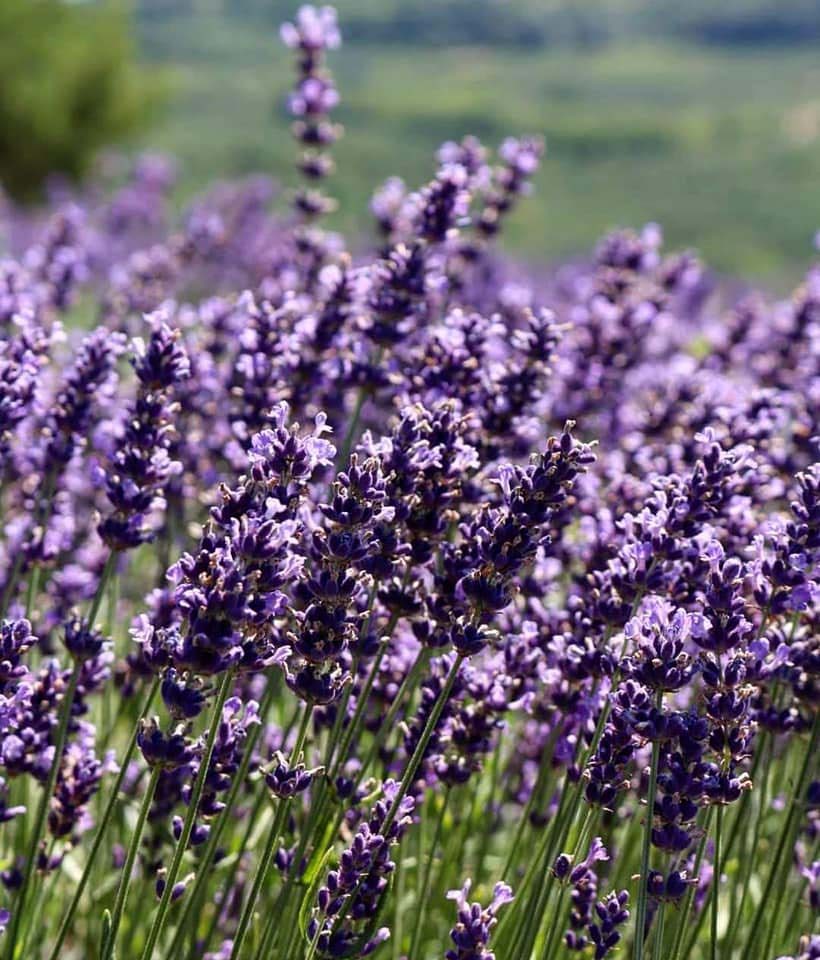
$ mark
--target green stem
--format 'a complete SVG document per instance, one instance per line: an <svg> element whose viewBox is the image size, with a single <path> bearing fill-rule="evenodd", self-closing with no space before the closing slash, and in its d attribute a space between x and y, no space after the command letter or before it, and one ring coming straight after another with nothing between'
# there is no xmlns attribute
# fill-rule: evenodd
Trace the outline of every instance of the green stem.
<svg viewBox="0 0 820 960"><path fill-rule="evenodd" d="M261 722L254 726L247 738L239 767L234 777L223 808L218 817L211 827L205 849L197 865L196 875L192 888L187 895L185 905L169 950L169 955L175 957L180 956L191 916L197 914L201 904L201 898L210 875L211 866L224 830L232 812L240 791L244 784L253 751L272 698L273 682L269 676L267 686L259 712Z"/></svg>
<svg viewBox="0 0 820 960"><path fill-rule="evenodd" d="M512 845L509 851L501 876L501 880L507 880L516 862L518 849L529 824L533 808L543 794L546 784L551 778L554 748L562 727L558 723L550 734L543 754L541 758L537 778L528 798L524 811L518 822Z"/></svg>
<svg viewBox="0 0 820 960"><path fill-rule="evenodd" d="M331 770L334 756L346 715L353 684L346 684L341 700L336 709L336 713L326 749L324 764L326 770ZM370 588L366 615L359 632L360 640L366 635L372 622L373 610L377 593L377 588L375 580ZM357 676L360 660L357 656L354 660L352 672L353 676ZM392 632L392 627L388 627L388 633Z"/></svg>
<svg viewBox="0 0 820 960"><path fill-rule="evenodd" d="M388 733L395 728L395 721L408 693L414 690L428 656L426 649L422 648L409 672L405 676L389 710L376 733L369 752L362 764L356 779L356 787L362 783ZM308 827L300 839L293 862L295 867L289 871L280 899L285 908L290 902L293 889L298 883L296 872L304 856L315 823L323 823L327 804L327 776L321 781L318 800L313 802L308 821ZM336 835L344 817L344 809L339 809L330 836ZM295 925L284 922L283 926L287 932L290 943L293 939Z"/></svg>
<svg viewBox="0 0 820 960"><path fill-rule="evenodd" d="M396 794L380 828L382 835L387 836L394 822L400 807L418 771L431 737L437 726L442 713L451 693L465 656L459 652L445 680L444 686L435 702L412 755L405 769ZM347 907L353 900L358 892L361 882L360 878L340 909L332 928L333 933L344 918ZM308 955L308 960L312 960L322 927L320 922Z"/></svg>
<svg viewBox="0 0 820 960"><path fill-rule="evenodd" d="M34 879L38 850L46 823L50 802L54 792L66 744L72 709L82 667L81 661L76 660L60 705L57 731L54 744L54 754L47 779L43 787L32 830L22 879L8 934L7 957L11 960L15 959L15 949L21 923L24 918L26 902L30 887Z"/></svg>
<svg viewBox="0 0 820 960"><path fill-rule="evenodd" d="M808 896L792 896L792 906L785 923L785 931L789 932L795 930L800 929L798 920L801 910L806 909L813 910ZM820 854L820 840L815 842L813 849L806 857L806 863L813 863L817 861ZM816 928L820 924L820 913L814 912L814 924ZM818 931L810 929L806 932L813 933Z"/></svg>
<svg viewBox="0 0 820 960"><path fill-rule="evenodd" d="M133 871L150 807L153 800L157 784L162 771L162 767L156 766L152 769L146 792L142 800L136 825L132 833L124 865L121 873L110 923L101 951L101 960L109 960L114 955L119 927L127 899Z"/></svg>
<svg viewBox="0 0 820 960"><path fill-rule="evenodd" d="M658 907L656 925L653 941L653 950L652 952L653 960L664 960L664 955L663 948L664 944L665 910L666 905L662 900Z"/></svg>
<svg viewBox="0 0 820 960"><path fill-rule="evenodd" d="M654 816L654 810L660 752L660 740L653 741L647 804L647 815L643 836L638 898L636 914L634 952L634 960L642 960L644 953L645 932L648 894L648 883L650 864L651 840ZM658 691L656 702L658 709L662 709L662 692Z"/></svg>
<svg viewBox="0 0 820 960"><path fill-rule="evenodd" d="M254 909L263 885L266 881L272 860L285 823L289 804L287 800L280 799L272 826L269 832L264 850L257 869L248 899L243 908L233 942L231 960L236 960L239 956L249 930L254 913Z"/></svg>
<svg viewBox="0 0 820 960"><path fill-rule="evenodd" d="M328 786L332 785L347 759L350 748L359 730L368 699L400 615L393 613L384 629L384 636L370 669L364 685L357 699L356 709L346 729L341 732L349 700L351 684L347 688L338 707L325 757L326 774L319 781L294 862L300 862L317 829L325 823L329 801ZM364 636L368 628L376 595L375 584L370 595L367 619L360 632L360 638ZM292 885L292 874L288 875L286 886ZM341 740L337 753L336 746L341 733ZM405 582L409 575L409 570L405 574ZM364 770L363 766L360 770L360 777Z"/></svg>
<svg viewBox="0 0 820 960"><path fill-rule="evenodd" d="M25 615L27 619L30 619L39 588L40 576L40 566L36 562L32 569L27 589Z"/></svg>
<svg viewBox="0 0 820 960"><path fill-rule="evenodd" d="M716 813L716 822L714 838L714 860L712 884L711 911L711 960L717 960L718 954L718 936L719 902L722 863L721 858L721 838L723 814L723 805L718 805Z"/></svg>
<svg viewBox="0 0 820 960"><path fill-rule="evenodd" d="M405 883L406 877L405 855L406 837L402 836L399 845L399 854L397 858L395 907L393 929L392 960L400 960L402 953L403 929Z"/></svg>
<svg viewBox="0 0 820 960"><path fill-rule="evenodd" d="M437 726L442 713L452 691L459 672L465 658L463 654L459 653L456 658L446 679L444 686L431 711L415 749L406 767L396 795L381 827L382 834L386 836L392 826L401 804L405 797L416 775L430 740Z"/></svg>
<svg viewBox="0 0 820 960"><path fill-rule="evenodd" d="M561 922L564 915L564 901L567 890L566 886L562 886L559 892L558 899L553 912L553 917L544 939L541 960L551 960L561 941L560 932ZM588 807L577 840L572 847L572 861L576 862L584 850L589 848L590 839L598 822L598 810ZM544 907L549 906L546 901Z"/></svg>
<svg viewBox="0 0 820 960"><path fill-rule="evenodd" d="M362 386L359 390L344 439L337 455L337 462L342 468L346 467L347 463L361 416L364 404L369 394L368 386ZM378 347L373 358L373 365L377 366L380 362L384 351L384 347Z"/></svg>
<svg viewBox="0 0 820 960"><path fill-rule="evenodd" d="M581 800L585 782L581 775L571 791L565 779L556 813L545 832L518 888L516 900L503 917L496 931L494 943L498 945L504 942L508 949L505 955L515 956L511 945L506 944L509 929L514 929L513 945L520 941L523 929L524 936L529 936L534 911L540 916L539 905L542 911L548 901L553 876L549 874L544 891L537 891L533 897L526 895L537 877L543 877L568 833ZM598 745L608 717L610 708L608 700L600 712L592 739L587 748L578 756L579 768L583 771ZM525 919L523 928L518 918L523 911ZM571 800L567 809L566 802L571 793Z"/></svg>
<svg viewBox="0 0 820 960"><path fill-rule="evenodd" d="M23 564L23 551L20 550L12 566L0 603L0 619L4 618L12 601Z"/></svg>
<svg viewBox="0 0 820 960"><path fill-rule="evenodd" d="M41 883L32 912L33 918L42 916L43 907L47 886L49 894L53 894L59 875L59 866L53 871L49 884ZM43 924L38 924L34 936L34 942L29 950L32 932L30 926L22 942L22 955L26 957L39 955L39 947L44 933ZM51 862L57 838L52 837L45 854L46 870Z"/></svg>
<svg viewBox="0 0 820 960"><path fill-rule="evenodd" d="M222 885L221 889L227 893L233 888L236 875L242 859L242 853L248 846L254 827L262 813L263 807L267 798L266 792L262 790L256 800L248 818L243 836L234 860ZM203 940L203 944L206 948L210 944L222 914L223 904L217 903L213 912L207 932ZM197 954L196 942L192 942L189 948L187 956L189 960L194 960ZM173 951L169 951L171 957L176 957Z"/></svg>
<svg viewBox="0 0 820 960"><path fill-rule="evenodd" d="M544 948L541 954L541 960L549 960L554 954L556 936L560 938L561 921L564 913L564 902L567 891L567 887L563 886L558 890L558 898L553 910L552 919L545 937L544 944Z"/></svg>
<svg viewBox="0 0 820 960"><path fill-rule="evenodd" d="M792 849L799 824L799 802L803 798L813 771L817 762L817 752L820 745L820 711L816 711L809 745L806 751L797 784L791 798L785 824L771 866L765 890L758 906L747 946L755 945L760 942L761 926L765 917L769 918L767 933L763 939L763 948L760 956L766 959L770 954L771 948L776 926L770 919L779 917L782 902L788 885L786 877L781 877L781 863L787 850Z"/></svg>
<svg viewBox="0 0 820 960"><path fill-rule="evenodd" d="M428 652L426 648L421 648L412 666L403 679L388 712L376 733L370 748L362 764L357 784L359 785L374 762L380 749L389 735L396 728L396 720L408 694L412 696L428 657Z"/></svg>
<svg viewBox="0 0 820 960"><path fill-rule="evenodd" d="M555 816L545 832L544 837L519 888L521 892L519 913L523 912L524 922L517 925L506 953L511 956L530 956L547 906L551 896L555 878L550 867L568 831L565 825L572 822L580 795L580 790L570 792L565 782ZM546 877L545 881L530 892L533 882L537 877ZM499 926L495 943L500 943L501 926Z"/></svg>
<svg viewBox="0 0 820 960"><path fill-rule="evenodd" d="M57 480L57 467L52 467L42 485L39 499L33 514L33 527L40 527L40 537L44 538L46 534L46 529L50 521L53 507L53 495ZM41 572L39 562L35 560L32 569L27 589L26 604L26 619L30 618L39 587ZM3 613L14 592L15 586L24 561L24 555L22 550L19 555L19 562L15 562L11 576L9 580L7 592L3 600Z"/></svg>
<svg viewBox="0 0 820 960"><path fill-rule="evenodd" d="M364 685L358 696L353 716L343 735L337 756L329 775L331 784L347 759L348 752L361 723L369 696L388 648L395 620L391 617L391 622L388 626L388 631L382 640L375 656Z"/></svg>
<svg viewBox="0 0 820 960"><path fill-rule="evenodd" d="M484 829L479 831L481 839L473 870L473 875L476 886L481 885L484 869L484 865L494 831L489 828L489 824L485 824ZM502 746L500 739L494 751L492 765L489 796L485 801L486 808L489 812L489 817L494 817L496 794L500 775Z"/></svg>
<svg viewBox="0 0 820 960"><path fill-rule="evenodd" d="M243 907L233 944L231 960L236 960L239 956L251 922L256 904L263 885L267 879L273 857L282 831L289 806L288 800L283 798L279 802L277 812L264 849L262 857L256 871L253 884L247 900ZM313 709L312 705L305 708L296 742L290 760L291 765L295 764L304 746Z"/></svg>
<svg viewBox="0 0 820 960"><path fill-rule="evenodd" d="M680 960L683 943L688 924L688 919L694 900L697 887L696 884L690 884L687 890L677 928L673 948L671 954L671 960ZM713 807L708 807L706 814L706 818L703 825L703 832L696 851L693 873L694 880L698 881L700 868L705 851L708 838L708 833Z"/></svg>
<svg viewBox="0 0 820 960"><path fill-rule="evenodd" d="M745 836L748 822L748 806L753 792L747 791L740 800L737 812L727 839L723 844L724 849L723 854L724 862L728 861L734 850L735 844L740 836ZM695 918L687 938L687 947L683 954L688 957L700 935L701 930L709 911L701 909ZM750 779L754 782L761 764L764 751L762 745L760 750L756 750L750 773ZM749 857L751 869L755 861L754 857ZM767 730L763 737L768 739L770 736ZM768 764L765 770L765 775L768 776ZM743 890L744 895L749 891Z"/></svg>
<svg viewBox="0 0 820 960"><path fill-rule="evenodd" d="M731 914L726 938L726 956L732 957L734 950L734 944L747 901L751 876L755 860L754 852L758 850L764 816L767 807L769 774L773 749L769 738L761 748L761 754L768 745L769 762L763 764L763 777L755 815L755 821L750 847L745 843L741 861L739 881L734 884L740 888L740 900ZM750 795L748 791L741 800L739 815L744 813L744 803ZM729 844L725 856L729 856ZM744 836L748 839L748 830Z"/></svg>
<svg viewBox="0 0 820 960"><path fill-rule="evenodd" d="M221 722L223 708L231 689L234 678L234 670L230 669L224 673L217 697L206 742L200 762L199 771L192 790L181 835L176 847L171 866L166 876L162 896L141 955L142 960L151 960L157 941L163 930L173 891L190 839L212 756L217 733Z"/></svg>
<svg viewBox="0 0 820 960"><path fill-rule="evenodd" d="M91 870L100 849L115 808L118 796L125 778L136 747L139 720L133 731L110 796L101 819L94 833L94 840L85 861L83 872L75 888L71 902L61 924L55 944L48 960L59 960L63 944L68 933L85 888L91 875ZM159 679L155 677L145 699L140 715L140 719L147 716L160 685Z"/></svg>
<svg viewBox="0 0 820 960"><path fill-rule="evenodd" d="M429 895L430 882L432 875L433 865L441 836L451 791L449 786L445 792L437 820L432 842L426 860L423 876L415 909L415 919L408 958L408 960L416 960L421 936L421 932Z"/></svg>
<svg viewBox="0 0 820 960"><path fill-rule="evenodd" d="M87 616L86 625L89 630L93 629L105 594L108 582L115 569L117 558L117 553L113 551L109 553L101 574L99 584L93 599Z"/></svg>

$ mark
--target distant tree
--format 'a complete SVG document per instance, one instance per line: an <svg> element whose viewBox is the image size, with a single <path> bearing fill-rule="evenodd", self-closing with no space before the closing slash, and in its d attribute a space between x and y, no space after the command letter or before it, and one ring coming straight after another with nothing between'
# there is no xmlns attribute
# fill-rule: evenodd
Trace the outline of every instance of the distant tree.
<svg viewBox="0 0 820 960"><path fill-rule="evenodd" d="M160 93L160 85L137 69L126 13L120 3L68 2L62 0L0 0L0 185L15 197L23 200L36 197L45 179L54 172L73 178L81 176L99 148L125 136L140 124Z"/></svg>

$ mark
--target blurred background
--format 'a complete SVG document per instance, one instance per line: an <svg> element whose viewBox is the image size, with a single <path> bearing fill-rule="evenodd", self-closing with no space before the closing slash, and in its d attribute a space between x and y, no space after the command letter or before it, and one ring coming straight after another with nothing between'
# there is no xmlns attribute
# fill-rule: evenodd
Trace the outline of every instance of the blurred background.
<svg viewBox="0 0 820 960"><path fill-rule="evenodd" d="M661 222L670 245L697 247L712 266L727 274L753 276L779 289L798 277L812 253L812 239L820 224L820 0L436 0L342 0L337 4L345 46L330 57L343 100L337 117L345 125L332 192L342 201L336 224L354 233L369 229L368 199L374 186L395 173L414 186L429 177L436 147L471 132L490 146L518 133L544 133L549 149L533 195L511 220L507 246L532 261L568 257L588 250L602 232L614 226ZM18 197L35 198L45 175L56 169L81 177L95 151L111 143L167 151L179 161L181 203L215 179L264 172L292 185L294 155L282 102L291 81L291 54L279 42L278 25L294 13L299 0L133 0L128 9L110 3L51 0L0 0L0 181Z"/></svg>

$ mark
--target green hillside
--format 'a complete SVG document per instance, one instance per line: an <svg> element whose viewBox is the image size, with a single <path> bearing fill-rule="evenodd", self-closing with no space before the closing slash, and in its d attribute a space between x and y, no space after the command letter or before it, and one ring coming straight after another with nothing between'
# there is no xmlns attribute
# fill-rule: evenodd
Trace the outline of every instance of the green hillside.
<svg viewBox="0 0 820 960"><path fill-rule="evenodd" d="M671 243L698 246L713 265L727 272L752 273L778 283L794 278L811 253L811 238L820 224L820 59L814 46L737 45L732 47L676 42L666 38L624 35L628 21L621 19L608 42L586 46L507 43L451 46L406 42L369 42L349 26L344 2L338 5L348 44L331 58L344 101L338 115L348 130L337 151L339 171L333 185L343 205L342 227L362 231L369 223L367 204L371 187L394 172L415 184L429 176L432 155L439 142L471 132L491 144L517 132L541 132L547 137L548 155L533 198L516 213L508 241L513 248L537 260L579 252L608 226L662 221ZM145 136L146 143L173 153L181 160L186 194L216 177L263 171L292 184L291 149L282 102L291 77L289 56L279 44L274 22L254 4L241 16L240 4L229 5L228 12L203 2L169 13L142 14L138 25L145 59L170 68L173 98L161 122ZM376 23L364 15L373 5L359 0L349 3L352 22ZM493 3L499 16L506 5L520 20L536 6Z"/></svg>

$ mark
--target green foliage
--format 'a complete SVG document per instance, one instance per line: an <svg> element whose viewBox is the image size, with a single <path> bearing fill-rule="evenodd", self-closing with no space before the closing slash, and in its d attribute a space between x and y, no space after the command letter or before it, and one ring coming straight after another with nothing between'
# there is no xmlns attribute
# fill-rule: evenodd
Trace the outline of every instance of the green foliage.
<svg viewBox="0 0 820 960"><path fill-rule="evenodd" d="M759 275L784 290L798 278L812 251L811 242L820 220L820 118L816 53L798 48L730 51L710 47L629 40L584 51L467 47L438 48L356 45L345 18L346 2L340 15L345 45L330 58L343 98L338 114L347 132L334 150L339 170L327 187L342 203L335 223L355 237L372 229L367 200L374 185L394 173L416 186L432 175L434 151L441 142L474 132L489 145L522 132L545 134L548 152L533 195L519 206L505 231L504 247L537 262L586 251L611 227L660 221L671 246L694 246L721 272ZM273 28L200 11L141 23L142 47L155 63L174 69L176 95L165 120L145 138L145 146L166 150L179 159L186 198L213 180L261 171L275 176L287 187L297 180L283 101L292 80L292 65Z"/></svg>
<svg viewBox="0 0 820 960"><path fill-rule="evenodd" d="M337 0L347 36L352 44L387 44L424 46L479 45L527 48L570 46L583 49L631 37L662 37L679 40L684 38L727 47L802 46L820 41L820 0L681 0ZM288 0L137 0L140 17L149 22L188 13L217 13L236 22L273 27L292 14L295 6Z"/></svg>
<svg viewBox="0 0 820 960"><path fill-rule="evenodd" d="M127 134L142 121L161 90L156 82L145 79L136 66L126 17L120 7L109 4L71 4L56 0L1 0L0 5L0 157L0 182L15 198L32 199L48 175L58 172L73 178L83 175L98 149Z"/></svg>

